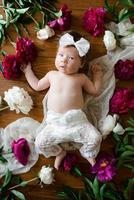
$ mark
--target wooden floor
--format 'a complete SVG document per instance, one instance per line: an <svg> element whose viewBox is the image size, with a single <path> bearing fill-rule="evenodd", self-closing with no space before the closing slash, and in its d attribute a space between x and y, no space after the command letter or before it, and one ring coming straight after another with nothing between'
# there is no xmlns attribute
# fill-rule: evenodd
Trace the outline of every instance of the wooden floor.
<svg viewBox="0 0 134 200"><path fill-rule="evenodd" d="M99 1L95 0L89 1L91 0L59 0L58 7L62 3L66 3L72 11L73 16L71 29L75 30L81 33L86 35L89 39L91 43L91 53L90 58L91 60L96 57L106 54L106 50L102 41L102 37L96 38L91 37L88 33L84 31L81 25L82 23L82 17L85 10L89 7L98 7L103 6L103 0ZM25 194L27 200L52 200L61 199L57 195L57 190L64 184L66 184L76 188L82 188L82 183L80 179L74 177L68 173L61 171L55 171L55 183L49 186L45 186L42 188L34 182L31 182L27 187L22 190ZM32 25L30 25L29 30L31 34L30 37L35 43L38 49L38 58L33 64L35 72L38 78L42 78L48 71L54 69L54 62L56 51L57 43L56 38L57 40L57 35L51 39L44 42L37 39L36 34ZM10 88L15 85L25 88L31 95L34 102L34 109L30 112L29 116L41 122L43 118L43 114L42 101L46 91L42 92L36 92L31 89L28 84L24 76L22 76L19 80L13 81L4 79L0 74L0 95L3 95L4 91ZM49 165L47 164L53 165L54 159L46 159L42 156L40 156L39 160L33 168L27 173L22 175L22 179L28 180L36 176L42 165ZM10 123L24 116L23 114L17 114L8 110L4 110L6 111L0 112L0 127L4 127ZM102 145L102 149L109 152L113 150L113 143L111 137L110 137L104 141ZM129 172L127 171L121 170L116 181L120 186L123 180L128 176ZM79 165L82 170L88 172L89 165L85 160L80 157L79 161ZM9 53L14 53L14 50L10 44L6 43L2 48ZM11 31L11 38L15 41L17 34ZM119 85L126 86L126 82L120 82ZM123 116L122 120L125 122L125 118ZM132 87L132 82L127 85L131 84Z"/></svg>

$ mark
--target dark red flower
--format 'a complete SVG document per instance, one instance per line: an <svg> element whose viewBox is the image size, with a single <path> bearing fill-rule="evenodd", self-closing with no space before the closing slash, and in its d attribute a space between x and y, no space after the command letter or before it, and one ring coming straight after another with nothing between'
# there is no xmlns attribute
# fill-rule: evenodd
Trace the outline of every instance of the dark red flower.
<svg viewBox="0 0 134 200"><path fill-rule="evenodd" d="M26 63L34 61L37 55L37 51L35 46L33 42L27 38L18 38L16 44L16 54L17 58L20 62L22 65L22 63Z"/></svg>
<svg viewBox="0 0 134 200"><path fill-rule="evenodd" d="M130 109L134 109L134 90L129 88L119 88L121 89L116 89L114 94L110 101L110 110L112 113L123 114L127 113L129 110Z"/></svg>
<svg viewBox="0 0 134 200"><path fill-rule="evenodd" d="M48 22L48 25L52 28L57 29L61 31L63 31L70 27L71 23L71 15L72 11L69 10L67 4L66 6L65 4L61 6L60 11L62 12L62 16L59 17L59 18L52 21Z"/></svg>
<svg viewBox="0 0 134 200"><path fill-rule="evenodd" d="M101 8L90 8L87 10L86 11L84 14L83 19L83 26L86 31L90 33L94 36L96 37L97 36L102 35L100 34L104 33L104 22L106 13L105 9L100 7Z"/></svg>
<svg viewBox="0 0 134 200"><path fill-rule="evenodd" d="M11 145L12 151L14 154L16 158L22 165L26 165L28 163L28 159L30 154L30 150L29 145L26 139L25 138L21 138L17 141L13 141Z"/></svg>
<svg viewBox="0 0 134 200"><path fill-rule="evenodd" d="M91 172L94 173L96 173L99 181L103 182L112 180L113 176L117 175L116 174L116 160L113 156L106 154L105 155L101 155L94 166L91 168Z"/></svg>
<svg viewBox="0 0 134 200"><path fill-rule="evenodd" d="M115 74L116 78L120 79L121 80L134 80L134 60L128 60L128 59L124 61L123 60L119 60L115 65Z"/></svg>
<svg viewBox="0 0 134 200"><path fill-rule="evenodd" d="M3 70L2 72L4 77L7 79L14 79L18 78L21 74L22 73L20 69L20 64L16 56L14 55L6 55L3 60L2 62L2 66Z"/></svg>
<svg viewBox="0 0 134 200"><path fill-rule="evenodd" d="M76 155L77 154L69 153L68 153L63 160L61 164L61 167L66 171L70 171L73 166L77 163L78 159Z"/></svg>

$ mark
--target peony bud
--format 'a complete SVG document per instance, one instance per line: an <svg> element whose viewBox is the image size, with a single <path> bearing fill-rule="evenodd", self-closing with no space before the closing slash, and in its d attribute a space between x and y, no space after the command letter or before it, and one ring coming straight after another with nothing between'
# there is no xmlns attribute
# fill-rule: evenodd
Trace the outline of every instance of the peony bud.
<svg viewBox="0 0 134 200"><path fill-rule="evenodd" d="M113 116L109 115L107 115L107 116L104 120L102 125L100 129L101 129L102 135L104 139L108 136L106 135L109 135L111 131L112 133L112 131L115 126L116 122L118 119L118 115L114 114Z"/></svg>
<svg viewBox="0 0 134 200"><path fill-rule="evenodd" d="M116 47L116 40L114 34L110 31L105 31L105 35L104 36L103 41L108 52L109 51L114 50Z"/></svg>
<svg viewBox="0 0 134 200"><path fill-rule="evenodd" d="M39 177L42 183L47 184L51 184L54 180L54 174L52 173L53 169L54 168L50 167L42 166L42 167L39 173Z"/></svg>
<svg viewBox="0 0 134 200"><path fill-rule="evenodd" d="M41 40L46 40L54 35L55 35L55 34L54 30L47 25L46 24L45 28L41 29L37 32L37 38Z"/></svg>
<svg viewBox="0 0 134 200"><path fill-rule="evenodd" d="M121 125L122 124L117 123L113 130L113 132L118 134L119 135L125 134L124 133L125 131Z"/></svg>

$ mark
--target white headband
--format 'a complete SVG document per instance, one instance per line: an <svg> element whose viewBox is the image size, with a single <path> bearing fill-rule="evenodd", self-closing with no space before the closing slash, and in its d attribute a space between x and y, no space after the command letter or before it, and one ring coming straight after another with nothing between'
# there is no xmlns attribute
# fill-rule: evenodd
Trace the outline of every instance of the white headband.
<svg viewBox="0 0 134 200"><path fill-rule="evenodd" d="M75 42L73 36L72 36L68 33L67 33L62 36L61 37L59 41L59 45L64 47L65 46L70 45L74 45L78 51L80 57L82 57L87 54L88 51L90 47L90 44L86 39L82 38L79 40Z"/></svg>

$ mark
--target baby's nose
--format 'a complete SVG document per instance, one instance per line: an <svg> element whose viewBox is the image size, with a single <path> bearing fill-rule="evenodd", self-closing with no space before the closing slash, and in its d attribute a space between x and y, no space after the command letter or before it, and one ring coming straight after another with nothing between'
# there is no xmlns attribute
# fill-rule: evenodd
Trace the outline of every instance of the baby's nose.
<svg viewBox="0 0 134 200"><path fill-rule="evenodd" d="M68 60L67 56L63 56L62 62L63 61L65 64Z"/></svg>

